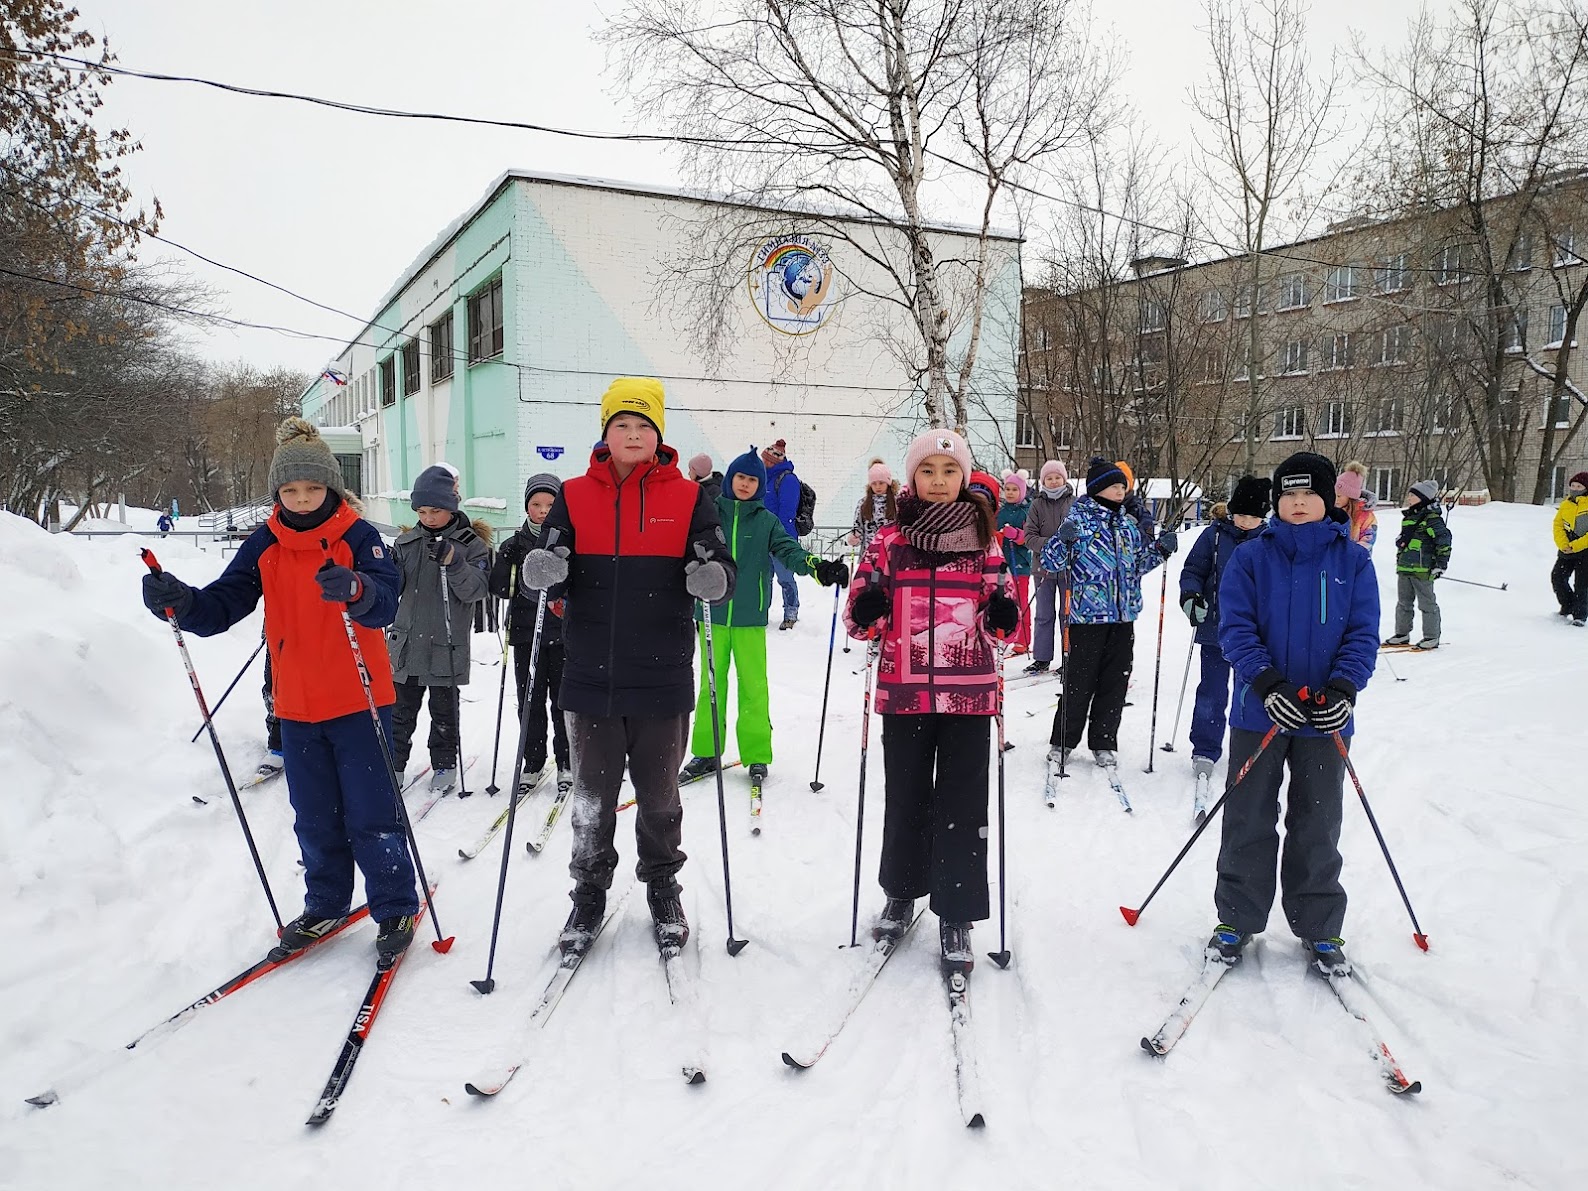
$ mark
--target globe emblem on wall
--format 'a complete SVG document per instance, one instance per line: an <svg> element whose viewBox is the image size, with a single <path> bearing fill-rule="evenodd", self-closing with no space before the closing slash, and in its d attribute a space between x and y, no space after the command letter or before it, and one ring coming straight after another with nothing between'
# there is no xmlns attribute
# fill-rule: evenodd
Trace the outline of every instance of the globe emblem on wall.
<svg viewBox="0 0 1588 1191"><path fill-rule="evenodd" d="M787 334L803 335L821 328L835 309L836 271L825 247L808 237L795 235L775 238L762 244L752 256L748 280L751 299L761 317L774 329Z"/></svg>

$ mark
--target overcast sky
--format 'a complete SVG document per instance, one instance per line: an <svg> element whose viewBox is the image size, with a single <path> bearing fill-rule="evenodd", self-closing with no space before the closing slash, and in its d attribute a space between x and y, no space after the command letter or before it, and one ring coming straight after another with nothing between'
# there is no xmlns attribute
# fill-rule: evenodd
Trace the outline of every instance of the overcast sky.
<svg viewBox="0 0 1588 1191"><path fill-rule="evenodd" d="M665 150L598 143L534 133L355 115L278 99L237 96L187 84L122 78L107 90L105 120L129 128L144 146L127 172L137 195L158 197L166 212L161 233L204 254L364 319L414 256L507 168L524 168L666 184L678 180ZM78 0L84 23L110 40L123 66L398 108L484 116L603 131L632 126L592 32L619 0L230 0ZM1138 0L1096 6L1128 51L1131 67L1119 84L1164 143L1184 142L1190 123L1186 92L1206 71L1201 0ZM318 371L360 325L186 257L191 274L213 287L230 316L330 337L319 341L266 332L207 329L194 335L194 349L205 357ZM1400 43L1418 0L1336 0L1314 6L1310 22L1315 55L1323 60L1355 30L1377 45ZM144 255L157 258L172 251L156 243Z"/></svg>

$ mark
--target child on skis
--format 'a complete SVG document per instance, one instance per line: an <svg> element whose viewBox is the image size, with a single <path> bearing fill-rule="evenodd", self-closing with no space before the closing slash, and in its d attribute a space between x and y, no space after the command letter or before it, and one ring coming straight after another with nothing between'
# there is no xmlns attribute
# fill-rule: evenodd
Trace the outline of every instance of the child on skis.
<svg viewBox="0 0 1588 1191"><path fill-rule="evenodd" d="M824 586L848 583L848 567L841 561L825 562L799 545L760 497L767 470L755 447L729 463L715 507L737 569L734 598L711 606L716 689L720 705L721 738L726 743L726 704L730 683L730 667L738 671L738 700L736 734L740 761L747 766L752 786L761 787L772 759L772 729L766 663L766 634L772 582L771 558L778 558L791 572L813 574ZM718 763L703 632L700 647L701 676L691 744L693 756L679 775L680 781L693 781L716 771Z"/></svg>
<svg viewBox="0 0 1588 1191"><path fill-rule="evenodd" d="M1288 458L1272 475L1276 518L1230 557L1221 587L1219 645L1237 676L1237 691L1231 713L1229 776L1231 784L1247 761L1262 750L1238 788L1228 788L1214 899L1220 920L1208 945L1235 964L1253 935L1265 930L1275 891L1277 861L1286 921L1321 975L1348 974L1341 936L1347 899L1339 880L1344 763L1332 735L1349 741L1355 700L1374 672L1380 600L1370 555L1350 543L1344 512L1334 506L1336 473L1327 458L1304 451ZM1283 852L1276 829L1280 788L1289 769Z"/></svg>
<svg viewBox="0 0 1588 1191"><path fill-rule="evenodd" d="M1224 571L1238 546L1254 538L1262 528L1269 510L1270 482L1247 474L1240 478L1228 503L1214 504L1211 523L1192 546L1180 575L1180 605L1195 630L1195 640L1201 651L1200 673L1190 730L1193 770L1197 782L1198 806L1203 804L1215 765L1223 753L1229 692L1230 667L1219 646L1219 589Z"/></svg>
<svg viewBox="0 0 1588 1191"><path fill-rule="evenodd" d="M858 503L854 524L847 540L849 545L864 552L879 529L884 525L892 523L896 518L899 487L883 459L873 458L868 467L867 489Z"/></svg>
<svg viewBox="0 0 1588 1191"><path fill-rule="evenodd" d="M910 443L905 460L906 494L899 500L898 521L879 530L856 572L845 613L846 628L854 638L880 637L875 706L882 720L886 799L880 878L886 902L872 933L875 939L900 938L913 920L915 900L925 894L939 919L944 969L968 971L972 968L971 925L989 916L986 842L990 724L998 709L997 659L991 633L1011 633L1019 623L1019 606L1005 592L991 506L969 492L970 454L964 440L951 430L928 430Z"/></svg>
<svg viewBox="0 0 1588 1191"><path fill-rule="evenodd" d="M1032 554L1026 543L1025 525L1030 511L1026 479L1017 472L1009 471L1003 477L1002 502L999 506L996 522L1001 539L1003 552L1014 580L1014 596L1021 610L1020 623L1012 639L1011 656L1028 653L1031 643L1031 627L1029 613Z"/></svg>
<svg viewBox="0 0 1588 1191"><path fill-rule="evenodd" d="M1336 483L1337 502L1348 518L1348 533L1351 541L1371 551L1376 541L1377 519L1369 499L1371 495L1363 490L1367 467L1359 461L1351 461L1344 466Z"/></svg>
<svg viewBox="0 0 1588 1191"><path fill-rule="evenodd" d="M517 701L521 714L528 703L528 721L524 747L521 794L533 789L543 779L546 766L548 704L559 795L571 790L573 781L567 732L558 697L564 666L561 603L548 604L543 619L533 688L527 690L539 602L513 580L527 553L538 545L544 522L561 488L561 481L554 475L543 473L530 476L524 492L525 521L499 549L488 580L492 596L509 599L509 644L513 647Z"/></svg>
<svg viewBox="0 0 1588 1191"><path fill-rule="evenodd" d="M1061 615L1061 591L1067 584L1067 575L1049 571L1042 561L1048 543L1065 519L1075 498L1064 464L1056 460L1048 460L1040 467L1037 494L1030 502L1025 526L1025 544L1036 561L1036 593L1032 650L1033 660L1025 669L1026 675L1049 671L1055 652L1055 624Z"/></svg>
<svg viewBox="0 0 1588 1191"><path fill-rule="evenodd" d="M635 792L639 879L646 882L659 947L681 949L689 935L677 874L687 858L681 849L682 815L678 781L694 698L692 666L694 601L721 602L733 595L736 570L711 498L678 470L676 451L664 444L664 387L652 377L614 379L601 400L602 437L585 474L565 481L544 522L538 547L525 554L520 581L530 592L565 601L563 628L566 658L559 699L568 727L574 770L572 888L573 907L559 942L565 953L585 951L600 928L618 857L614 844L618 795L626 767Z"/></svg>
<svg viewBox="0 0 1588 1191"><path fill-rule="evenodd" d="M1398 589L1394 635L1385 641L1385 645L1410 645L1414 616L1413 599L1422 612L1423 634L1417 642L1417 649L1436 650L1440 643L1441 615L1433 585L1447 570L1453 540L1443 518L1437 483L1430 479L1413 484L1406 495L1401 529L1396 541L1396 565Z"/></svg>
<svg viewBox="0 0 1588 1191"><path fill-rule="evenodd" d="M1558 602L1560 615L1577 627L1584 627L1588 622L1588 470L1572 475L1568 485L1568 493L1558 509L1553 522L1553 534L1558 556L1551 573L1551 583Z"/></svg>
<svg viewBox="0 0 1588 1191"><path fill-rule="evenodd" d="M1050 733L1049 770L1055 774L1080 742L1084 728L1097 765L1112 771L1117 768L1117 738L1133 663L1134 622L1142 607L1141 579L1177 550L1177 536L1172 530L1161 533L1154 544L1146 540L1137 519L1126 513L1127 478L1116 463L1094 457L1087 470L1086 495L1073 502L1069 515L1045 546L1042 564L1048 571L1067 571L1070 577L1069 646L1065 684Z"/></svg>
<svg viewBox="0 0 1588 1191"><path fill-rule="evenodd" d="M199 590L164 572L143 577L143 601L157 617L172 607L181 628L200 637L219 634L249 615L263 597L265 629L274 680L273 708L280 720L285 772L305 876L304 912L282 929L278 946L287 951L303 949L341 926L350 913L355 863L362 874L371 917L380 923L375 946L383 962L393 961L411 942L418 903L414 873L392 784L342 619L343 609L352 618L383 727L389 737L395 692L382 630L396 615L401 576L374 527L359 517L357 501L347 492L335 457L314 426L296 416L281 423L267 479L277 500L270 517L243 542L219 579Z"/></svg>
<svg viewBox="0 0 1588 1191"><path fill-rule="evenodd" d="M425 469L414 482L410 502L420 523L397 536L393 551L403 579L398 612L389 633L397 700L393 718L392 758L399 776L406 768L419 713L428 690L430 715L428 743L432 771L431 792L451 790L458 777L460 689L470 679L473 608L487 593L491 528L481 520L472 524L461 511L455 476L447 467L436 465Z"/></svg>

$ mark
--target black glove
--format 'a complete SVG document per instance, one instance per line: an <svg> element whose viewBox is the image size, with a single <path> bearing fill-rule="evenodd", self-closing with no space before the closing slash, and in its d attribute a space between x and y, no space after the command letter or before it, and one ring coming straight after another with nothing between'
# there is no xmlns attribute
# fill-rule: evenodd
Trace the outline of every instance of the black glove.
<svg viewBox="0 0 1588 1191"><path fill-rule="evenodd" d="M1014 632L1019 626L1021 609L1019 603L1000 591L994 591L989 598L986 613L987 624L994 632L1009 633Z"/></svg>
<svg viewBox="0 0 1588 1191"><path fill-rule="evenodd" d="M850 616L853 623L862 628L868 628L889 614L891 601L887 593L879 585L873 584L863 589L853 600L850 607Z"/></svg>
<svg viewBox="0 0 1588 1191"><path fill-rule="evenodd" d="M1067 544L1072 544L1080 539L1081 533L1079 525L1067 518L1060 526L1055 536L1061 541Z"/></svg>
<svg viewBox="0 0 1588 1191"><path fill-rule="evenodd" d="M1207 618L1209 608L1206 600L1202 593L1193 591L1183 594L1180 606L1190 622L1194 626L1201 626Z"/></svg>
<svg viewBox="0 0 1588 1191"><path fill-rule="evenodd" d="M1343 730L1349 722L1354 710L1354 699L1358 691L1348 680L1337 678L1331 680L1322 690L1317 693L1308 708L1308 716L1313 726L1323 732L1332 734Z"/></svg>
<svg viewBox="0 0 1588 1191"><path fill-rule="evenodd" d="M1162 557L1166 559L1172 556L1178 550L1178 540L1177 533L1172 530L1166 530L1159 534L1155 545Z"/></svg>
<svg viewBox="0 0 1588 1191"><path fill-rule="evenodd" d="M454 563L461 560L461 553L451 541L444 537L437 537L432 539L427 543L426 550L431 560L444 567L451 567Z"/></svg>
<svg viewBox="0 0 1588 1191"><path fill-rule="evenodd" d="M195 597L190 587L166 571L145 573L142 581L143 601L154 614L164 618L166 609L170 608L178 621L182 620L191 609Z"/></svg>
<svg viewBox="0 0 1588 1191"><path fill-rule="evenodd" d="M846 563L841 560L825 561L816 560L814 572L821 586L846 586L850 580L850 572Z"/></svg>
<svg viewBox="0 0 1588 1191"><path fill-rule="evenodd" d="M350 604L357 600L363 588L363 584L355 572L345 566L331 564L322 567L315 575L315 581L320 586L322 599L326 601Z"/></svg>
<svg viewBox="0 0 1588 1191"><path fill-rule="evenodd" d="M509 536L497 550L498 559L505 559L511 567L521 565L529 550L535 548L536 540L528 536L521 528Z"/></svg>
<svg viewBox="0 0 1588 1191"><path fill-rule="evenodd" d="M1286 681L1277 670L1269 669L1260 673L1251 685L1262 700L1264 708L1272 722L1282 730L1299 731L1310 723L1309 707L1302 702L1300 688L1295 684Z"/></svg>

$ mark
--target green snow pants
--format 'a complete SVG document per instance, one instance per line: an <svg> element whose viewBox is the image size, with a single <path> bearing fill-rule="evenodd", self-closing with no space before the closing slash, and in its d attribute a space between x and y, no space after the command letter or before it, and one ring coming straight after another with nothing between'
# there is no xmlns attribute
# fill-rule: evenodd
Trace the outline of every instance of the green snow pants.
<svg viewBox="0 0 1588 1191"><path fill-rule="evenodd" d="M737 627L713 625L713 643L717 694L724 723L722 735L726 752L726 708L730 685L730 662L739 674L736 731L739 759L744 765L772 763L772 750L765 626ZM701 673L691 744L692 755L709 757L715 754L710 688L705 666L704 630L699 628Z"/></svg>

